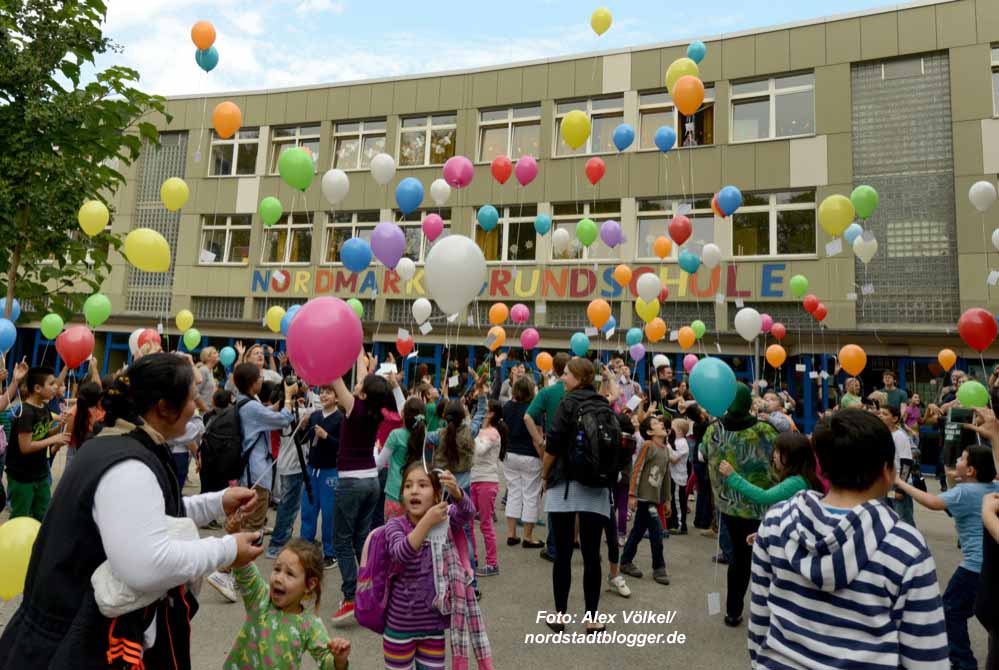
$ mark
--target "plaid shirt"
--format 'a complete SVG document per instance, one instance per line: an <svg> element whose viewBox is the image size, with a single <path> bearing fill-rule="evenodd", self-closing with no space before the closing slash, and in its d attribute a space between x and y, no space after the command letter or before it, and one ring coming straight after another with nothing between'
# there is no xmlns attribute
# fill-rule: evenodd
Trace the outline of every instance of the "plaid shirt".
<svg viewBox="0 0 999 670"><path fill-rule="evenodd" d="M453 670L466 670L469 666L469 645L474 649L478 668L482 670L493 670L491 650L485 627L485 623L473 590L470 585L471 577L462 562L452 536L450 541L441 546L436 544L431 545L435 552L441 552L441 556L435 556L434 565L437 572L434 579L439 583L445 580L448 588L434 600L434 606L442 615L451 615L450 626Z"/></svg>

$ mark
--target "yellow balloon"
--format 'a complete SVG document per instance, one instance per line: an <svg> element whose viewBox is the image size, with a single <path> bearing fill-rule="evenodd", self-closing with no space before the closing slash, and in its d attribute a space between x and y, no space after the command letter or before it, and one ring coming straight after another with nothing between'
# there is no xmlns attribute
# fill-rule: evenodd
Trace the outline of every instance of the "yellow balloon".
<svg viewBox="0 0 999 670"><path fill-rule="evenodd" d="M88 236L93 237L102 232L105 228L109 220L109 212L106 206L102 202L95 200L91 200L84 203L78 213L78 221L80 226Z"/></svg>
<svg viewBox="0 0 999 670"><path fill-rule="evenodd" d="M823 229L832 237L837 237L843 234L855 218L855 209L850 199L843 195L836 194L827 197L822 202L819 209L819 222Z"/></svg>
<svg viewBox="0 0 999 670"><path fill-rule="evenodd" d="M3 559L0 563L0 600L10 600L22 592L30 560L32 548L41 525L38 521L30 517L19 517L0 525L0 555Z"/></svg>
<svg viewBox="0 0 999 670"><path fill-rule="evenodd" d="M185 181L177 177L173 177L166 180L161 186L160 192L161 200L166 208L171 211L177 211L187 202L189 195L189 189Z"/></svg>
<svg viewBox="0 0 999 670"><path fill-rule="evenodd" d="M568 146L575 150L584 145L591 132L591 123L589 118L584 112L577 110L572 110L563 118L560 127L561 136Z"/></svg>
<svg viewBox="0 0 999 670"><path fill-rule="evenodd" d="M674 61L669 67L666 74L666 84L668 91L672 92L674 85L681 77L689 75L699 78L699 69L696 63L688 57L683 57Z"/></svg>
<svg viewBox="0 0 999 670"><path fill-rule="evenodd" d="M635 306L636 312L644 322L648 323L658 316L660 308L660 304L658 300L654 300L647 302L640 297L636 299Z"/></svg>
<svg viewBox="0 0 999 670"><path fill-rule="evenodd" d="M600 7L593 12L591 16L590 23L591 27L597 35L601 35L609 29L612 23L612 14L606 7Z"/></svg>
<svg viewBox="0 0 999 670"><path fill-rule="evenodd" d="M147 228L139 228L131 231L126 237L123 247L124 254L129 262L138 269L148 272L164 272L168 270L171 264L170 249L166 239L157 231Z"/></svg>
<svg viewBox="0 0 999 670"><path fill-rule="evenodd" d="M281 322L286 313L285 309L279 306L271 306L267 312L265 319L267 327L274 333L279 333L281 329Z"/></svg>
<svg viewBox="0 0 999 670"><path fill-rule="evenodd" d="M195 318L192 312L185 309L177 313L176 320L176 325L180 331L185 332L193 326Z"/></svg>

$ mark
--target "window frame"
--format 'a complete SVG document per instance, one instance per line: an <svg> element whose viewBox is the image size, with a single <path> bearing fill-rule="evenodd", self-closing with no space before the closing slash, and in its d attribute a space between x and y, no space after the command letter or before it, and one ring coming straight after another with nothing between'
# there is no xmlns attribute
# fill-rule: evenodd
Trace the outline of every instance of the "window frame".
<svg viewBox="0 0 999 670"><path fill-rule="evenodd" d="M344 211L327 211L323 237L322 256L319 265L331 267L343 267L344 265L341 260L329 261L328 256L329 247L334 231L338 228L345 228L349 225L351 238L358 236L358 231L369 229L373 231L380 221L380 210L356 210L348 212ZM338 223L333 220L335 215L351 214L351 221L348 225L346 222ZM375 213L375 221L358 221L359 215Z"/></svg>
<svg viewBox="0 0 999 670"><path fill-rule="evenodd" d="M307 230L311 231L310 245L314 244L315 232L315 223L313 211L303 211L301 212L285 212L279 220L274 225L264 228L261 242L260 259L260 265L272 267L279 266L307 266L313 264L311 245L310 249L310 258L306 261L294 261L288 260L292 245L286 243L285 260L269 261L265 257L268 248L267 239L272 232L288 229L289 237L294 230ZM307 223L294 223L295 214L305 216Z"/></svg>
<svg viewBox="0 0 999 670"><path fill-rule="evenodd" d="M714 232L711 242L721 247L717 226L720 219L710 207L711 196L702 194L693 196L665 196L661 198L652 197L636 199L636 246L635 261L650 262L663 262L674 263L678 262L679 246L670 237L671 247L670 255L664 259L660 259L654 254L647 256L641 255L643 243L641 236L641 224L643 220L661 218L666 219L666 229L662 234L669 238L668 228L669 220L681 213L680 206L690 204L692 209L682 211L683 215L689 218L704 218L707 214L713 218ZM651 210L641 211L640 202L650 200L669 200L671 205L670 210ZM709 200L709 207L693 209L694 202L705 199ZM692 232L691 239L686 242L688 249L691 244L696 245L699 241L695 240ZM728 260L727 256L722 260Z"/></svg>
<svg viewBox="0 0 999 670"><path fill-rule="evenodd" d="M515 127L519 125L537 125L539 138L539 150L540 148L543 108L539 101L535 104L525 104L502 107L480 109L477 127L476 146L476 164L490 164L492 159L486 160L482 158L483 141L482 132L484 128L492 129L506 127L507 132L506 149L505 155L515 162L520 157L512 155L513 132ZM503 111L508 113L504 120L483 121L483 113ZM537 108L537 115L521 117L516 117L514 112L519 109L523 110Z"/></svg>
<svg viewBox="0 0 999 670"><path fill-rule="evenodd" d="M681 114L675 105L670 94L664 89L655 89L638 92L638 126L637 137L638 143L637 152L656 152L660 150L655 146L645 147L641 145L643 126L642 112L660 112L667 111L672 114L673 129L677 134L677 143L674 149L685 149L706 146L718 146L717 143L707 144L694 144L686 145L682 143L685 132L679 130ZM701 107L695 114L705 111L704 104L711 103L712 109L716 109L716 90L715 83L704 84L705 96ZM643 105L641 99L643 95L665 93L670 102L647 103ZM694 117L689 115L688 120ZM710 88L710 95L707 93Z"/></svg>
<svg viewBox="0 0 999 670"><path fill-rule="evenodd" d="M612 219L621 223L621 199L618 198L618 211L607 213L590 211L597 203L614 202L614 199L597 201L567 202L551 203L551 215L552 227L549 233L549 237L558 227L559 223L571 223L578 224L582 219L589 218L597 224L598 229L602 222ZM555 250L554 245L549 242L549 251L546 263L551 264L577 264L585 262L606 263L621 262L621 244L610 250L611 256L607 257L589 257L590 247L583 247L581 256L577 258L554 258ZM583 213L570 215L554 213L557 206L566 204L583 204ZM570 239L570 248L577 242L574 234ZM592 244L603 244L599 237ZM539 263L537 257L533 263ZM612 255L617 252L617 256Z"/></svg>
<svg viewBox="0 0 999 670"><path fill-rule="evenodd" d="M406 228L420 228L420 251L417 258L412 259L416 265L423 265L432 245L454 233L452 225L452 208L448 207L441 208L432 207L412 212L408 215L404 215L398 210L392 210L393 222L405 231ZM441 217L443 224L442 232L433 242L429 242L426 235L422 234L422 220L430 214L436 214ZM406 217L417 217L408 221ZM409 257L404 252L403 257ZM375 258L373 262L379 262Z"/></svg>
<svg viewBox="0 0 999 670"><path fill-rule="evenodd" d="M434 130L454 130L452 144L454 151L454 156L458 155L456 148L457 138L458 116L457 111L401 116L399 118L398 131L396 135L395 157L398 168L410 168L431 167L443 165L445 163L431 163L431 138ZM401 152L402 138L404 133L413 133L421 129L424 133L424 153L423 162L416 164L402 164ZM435 124L433 118L444 116L454 116L454 122L446 124ZM414 119L421 119L425 121L424 125L405 127L404 122Z"/></svg>
<svg viewBox="0 0 999 670"><path fill-rule="evenodd" d="M209 267L227 266L232 267L245 267L249 265L250 253L252 246L252 214L201 214L201 229L200 246L197 265ZM204 262L201 258L201 251L207 250L205 243L207 230L225 230L225 237L222 258L229 258L232 247L233 230L247 230L250 234L247 250L247 258L245 262L223 261ZM245 217L246 224L233 225L233 217ZM216 222L220 218L224 218L224 223L220 225ZM208 223L209 219L215 219L212 223Z"/></svg>
<svg viewBox="0 0 999 670"><path fill-rule="evenodd" d="M387 142L387 117L375 117L357 120L342 120L333 122L333 140L331 160L331 168L351 172L365 171L370 170L369 166L360 166L361 158L365 139L380 136ZM356 157L356 163L358 167L347 168L336 164L337 158L337 145L338 141L345 138L356 138L358 142L358 149ZM349 124L359 124L358 131L338 131L337 127ZM367 130L365 124L369 123L381 123L384 127L380 130ZM383 153L386 145L383 143Z"/></svg>
<svg viewBox="0 0 999 670"><path fill-rule="evenodd" d="M532 225L538 216L537 205L519 205L499 207L500 219L498 224L501 228L500 258L496 260L486 260L487 264L534 265L538 263L538 240L541 236L535 234L535 259L509 260L509 243L511 224L519 224L528 223ZM479 246L476 238L481 229L477 223L476 216L479 208L475 208L472 215L472 225L474 233L473 241ZM519 213L515 216L510 215L514 209L522 211L523 207L536 207L534 216Z"/></svg>
<svg viewBox="0 0 999 670"><path fill-rule="evenodd" d="M600 156L617 154L616 149L596 153L592 149L593 135L592 131L587 138L583 151L570 153L563 155L558 154L559 145L561 140L560 127L561 120L571 111L575 110L584 111L592 123L595 118L599 118L620 115L623 124L625 116L624 94L597 96L586 98L572 98L565 100L555 100L554 109L551 158L555 159L574 158L582 156ZM620 99L620 108L593 110L593 101ZM564 112L558 112L560 105L576 105L571 109Z"/></svg>
<svg viewBox="0 0 999 670"><path fill-rule="evenodd" d="M766 196L769 204L763 205L742 205L737 212L731 216L726 218L730 224L726 227L729 231L729 258L735 262L759 260L782 259L818 259L818 215L817 192L813 189L792 189L778 191L756 192L747 195L760 196ZM815 251L810 253L781 254L777 252L778 238L777 234L778 214L782 211L815 211L814 223ZM769 213L769 222L768 233L770 253L766 254L740 255L735 247L734 239L735 235L734 217L738 214L763 213ZM813 203L777 203L778 194L785 193L803 193L813 191Z"/></svg>
<svg viewBox="0 0 999 670"><path fill-rule="evenodd" d="M231 138L225 139L220 138L213 128L210 132L209 151L207 173L207 178L226 178L251 177L257 175L257 165L259 158L261 135L259 126L238 129ZM217 146L225 146L232 147L231 174L211 174L214 163L213 156L213 149ZM252 173L246 174L240 174L236 172L238 164L239 148L241 144L255 144L257 148L257 154L254 160L254 169ZM242 139L241 134L255 130L257 134L256 138Z"/></svg>
<svg viewBox="0 0 999 670"><path fill-rule="evenodd" d="M991 75L993 90L993 118L999 117L999 79L996 78L999 76L999 43L990 45L990 55Z"/></svg>
<svg viewBox="0 0 999 670"><path fill-rule="evenodd" d="M271 171L267 174L274 175L279 174L278 163L281 152L279 146L292 143L296 147L300 147L302 140L316 140L321 147L322 122L304 122L297 124L287 124L271 127L269 141L271 151L270 158ZM295 137L286 136L277 138L276 131L295 128ZM313 157L314 175L319 173L318 166L321 155L321 151ZM302 127L310 127L317 125L318 129L315 134L301 134Z"/></svg>
<svg viewBox="0 0 999 670"><path fill-rule="evenodd" d="M729 144L742 144L756 142L812 137L816 135L815 126L815 77L814 70L807 70L785 73L769 77L753 78L730 82L729 109L728 115L729 129ZM776 97L812 91L812 132L798 134L777 136L776 131ZM761 100L765 98L769 101L769 127L767 136L749 139L735 140L735 111L740 101L748 101ZM811 84L779 88L776 85L777 80L796 76L809 75L813 76ZM753 83L766 81L768 85L766 91L737 94L733 92L738 85Z"/></svg>

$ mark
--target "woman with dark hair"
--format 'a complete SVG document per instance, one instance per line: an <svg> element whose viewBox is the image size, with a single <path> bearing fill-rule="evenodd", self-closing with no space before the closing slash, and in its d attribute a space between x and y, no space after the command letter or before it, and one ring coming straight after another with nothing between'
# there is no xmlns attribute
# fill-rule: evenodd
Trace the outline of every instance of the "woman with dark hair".
<svg viewBox="0 0 999 670"><path fill-rule="evenodd" d="M68 446L67 457L65 468L68 469L76 454L76 450L94 434L96 424L104 420L105 412L101 405L102 390L100 386L93 382L85 382L79 386L75 400L75 404L70 413L72 417L71 437Z"/></svg>
<svg viewBox="0 0 999 670"><path fill-rule="evenodd" d="M507 526L507 546L514 546L518 544L525 548L540 548L544 543L533 539L533 532L537 521L541 490L541 458L543 450L536 447L525 423L525 416L535 396L534 384L530 376L524 375L513 385L513 399L502 407L503 419L508 428L509 442L506 459L502 462L507 490L507 499L505 507ZM523 525L523 539L517 538L517 524L519 520Z"/></svg>
<svg viewBox="0 0 999 670"><path fill-rule="evenodd" d="M256 498L251 490L235 487L218 493L182 498L166 441L181 435L194 411L194 378L190 363L174 354L151 354L134 363L109 389L103 401L108 427L81 449L71 470L62 477L33 547L22 603L0 638L0 669L9 670L28 668L98 670L127 656L148 668L190 668L190 617L198 605L185 585L221 567L247 564L260 554L257 533L241 533L220 538L197 539L196 525L205 525L211 518L251 508ZM119 604L97 596L90 578L105 561L118 582L152 602L126 614L104 614Z"/></svg>

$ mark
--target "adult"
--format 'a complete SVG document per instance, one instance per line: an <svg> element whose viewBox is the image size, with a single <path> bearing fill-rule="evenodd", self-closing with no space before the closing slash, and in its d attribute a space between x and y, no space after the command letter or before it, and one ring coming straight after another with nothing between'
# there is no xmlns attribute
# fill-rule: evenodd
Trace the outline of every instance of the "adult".
<svg viewBox="0 0 999 670"><path fill-rule="evenodd" d="M217 386L214 371L219 362L219 354L216 348L209 346L201 350L198 364L196 368L200 376L200 380L197 384L197 395L195 401L199 412L203 414L211 410L213 404L212 399Z"/></svg>
<svg viewBox="0 0 999 670"><path fill-rule="evenodd" d="M63 476L33 547L21 604L0 638L0 669L98 670L109 666L109 655L122 645L142 651L141 663L150 668L190 668L190 616L197 604L185 585L223 566L249 564L262 550L253 545L258 533L239 533L223 537L195 540L177 539L168 529L184 516L201 526L214 517L250 509L256 498L251 490L235 486L222 492L182 498L166 441L181 435L195 410L193 372L189 363L174 354L152 354L133 364L105 395L106 419L111 425L81 448L71 469ZM100 612L90 578L105 560L117 578L136 593L158 595L151 606L111 619Z"/></svg>
<svg viewBox="0 0 999 670"><path fill-rule="evenodd" d="M521 362L517 361L511 365L508 379L504 380L499 390L498 401L503 405L511 401L514 395L513 390L514 386L525 374L525 365ZM505 353L497 357L497 379L501 378L502 365L506 358Z"/></svg>
<svg viewBox="0 0 999 670"><path fill-rule="evenodd" d="M656 356L655 361L655 376L650 386L649 400L651 407L658 407L663 414L672 410L667 402L673 397L675 388L677 383L673 376L673 370L669 364L668 359L664 356Z"/></svg>
<svg viewBox="0 0 999 670"><path fill-rule="evenodd" d="M851 377L846 379L844 386L845 394L840 398L839 409L845 409L861 406L863 403L861 396L861 386L859 381L856 377Z"/></svg>
<svg viewBox="0 0 999 670"><path fill-rule="evenodd" d="M535 396L533 381L525 375L514 384L512 400L503 406L503 419L508 428L508 445L503 467L508 495L505 510L507 521L507 545L512 546L519 544L525 548L540 548L544 544L533 539L534 528L537 521L541 490L541 479L543 450L536 446L526 425L527 412ZM517 538L517 522L523 523L523 539Z"/></svg>
<svg viewBox="0 0 999 670"><path fill-rule="evenodd" d="M883 382L884 386L883 391L886 397L886 401L888 405L898 408L902 412L908 399L908 393L897 386L897 375L894 371L886 370L883 374Z"/></svg>

